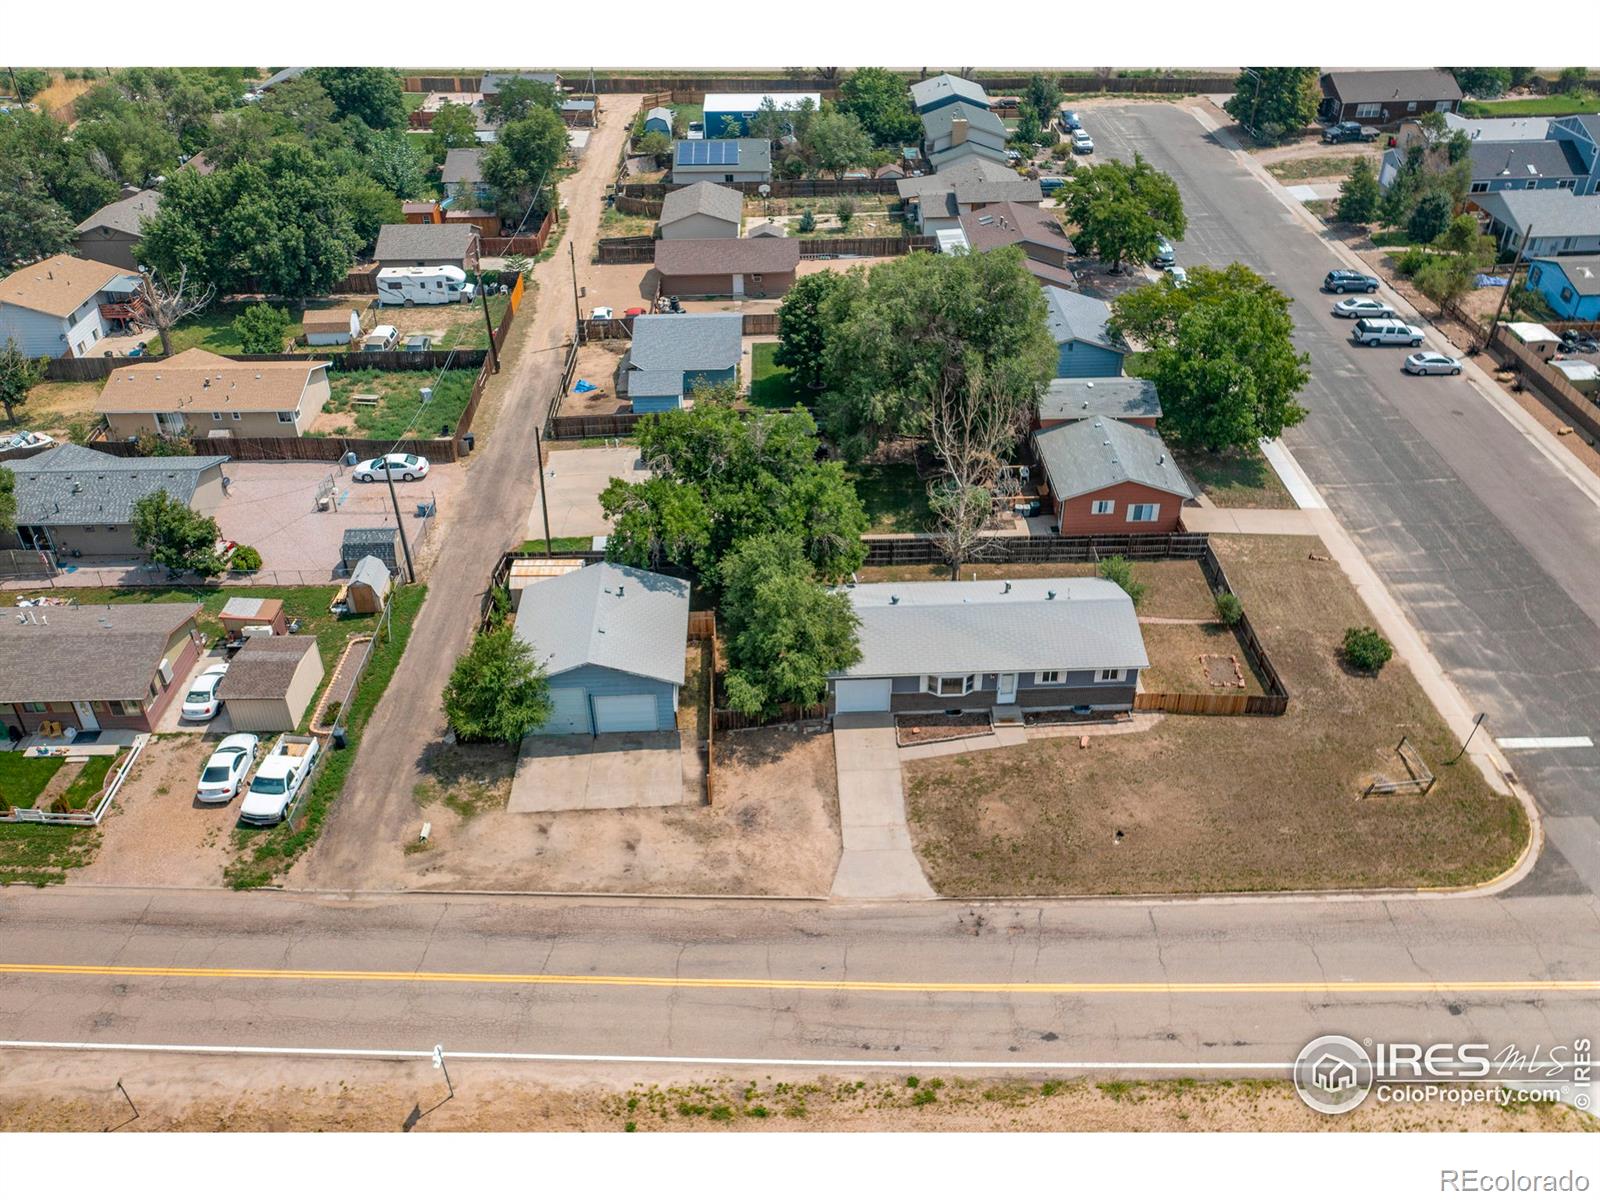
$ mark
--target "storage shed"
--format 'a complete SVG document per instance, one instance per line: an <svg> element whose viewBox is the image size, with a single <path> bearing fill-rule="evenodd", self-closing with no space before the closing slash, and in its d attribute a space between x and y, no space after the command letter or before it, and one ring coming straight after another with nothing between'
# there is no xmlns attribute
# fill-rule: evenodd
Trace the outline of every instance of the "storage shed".
<svg viewBox="0 0 1600 1200"><path fill-rule="evenodd" d="M287 634L287 618L280 599L272 598L230 597L219 613L219 620L228 639L235 640L243 635L243 631L248 627L269 626L275 635Z"/></svg>
<svg viewBox="0 0 1600 1200"><path fill-rule="evenodd" d="M364 303L359 306L360 312L355 306L347 307L307 309L303 312L302 323L307 345L317 346L338 345L349 345L363 327L362 313L371 305Z"/></svg>
<svg viewBox="0 0 1600 1200"><path fill-rule="evenodd" d="M385 526L381 527L355 527L345 530L341 548L341 565L345 571L353 571L358 562L369 555L378 558L391 572L397 570L399 565L399 534L396 527Z"/></svg>
<svg viewBox="0 0 1600 1200"><path fill-rule="evenodd" d="M346 589L346 603L350 612L361 614L378 613L382 611L392 586L392 570L381 560L373 555L361 559L355 566Z"/></svg>
<svg viewBox="0 0 1600 1200"><path fill-rule="evenodd" d="M323 678L324 669L316 637L307 636L252 637L233 659L217 692L234 731L281 732L296 730Z"/></svg>

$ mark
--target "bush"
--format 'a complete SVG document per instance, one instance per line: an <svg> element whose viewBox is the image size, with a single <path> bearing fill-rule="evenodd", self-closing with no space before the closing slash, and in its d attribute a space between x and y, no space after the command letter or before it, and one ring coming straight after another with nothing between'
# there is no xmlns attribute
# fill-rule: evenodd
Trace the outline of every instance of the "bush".
<svg viewBox="0 0 1600 1200"><path fill-rule="evenodd" d="M847 195L838 199L835 209L841 231L848 229L854 218L856 209L854 200Z"/></svg>
<svg viewBox="0 0 1600 1200"><path fill-rule="evenodd" d="M239 339L243 352L249 354L273 354L282 352L291 322L287 311L262 303L248 306L232 323L233 332Z"/></svg>
<svg viewBox="0 0 1600 1200"><path fill-rule="evenodd" d="M1449 194L1440 190L1432 190L1423 195L1412 212L1407 224L1407 231L1415 242L1430 243L1440 236L1448 226L1454 213L1454 205Z"/></svg>
<svg viewBox="0 0 1600 1200"><path fill-rule="evenodd" d="M1342 645L1343 659L1353 669L1375 674L1393 657L1393 647L1384 636L1370 627L1353 627L1346 630Z"/></svg>
<svg viewBox="0 0 1600 1200"><path fill-rule="evenodd" d="M1133 579L1132 564L1123 556L1113 556L1100 561L1097 572L1099 577L1115 583L1127 593L1137 609L1146 590L1146 586Z"/></svg>
<svg viewBox="0 0 1600 1200"><path fill-rule="evenodd" d="M808 207L803 210L797 225L798 232L808 234L814 231L816 227L816 218L813 210Z"/></svg>
<svg viewBox="0 0 1600 1200"><path fill-rule="evenodd" d="M29 101L50 86L51 78L47 72L37 69L30 68L14 71L16 91L20 100Z"/></svg>
<svg viewBox="0 0 1600 1200"><path fill-rule="evenodd" d="M1217 617L1224 624L1230 626L1236 625L1242 618L1243 614L1242 604L1232 592L1224 592L1217 595L1214 600Z"/></svg>
<svg viewBox="0 0 1600 1200"><path fill-rule="evenodd" d="M1570 67L1562 70L1558 77L1555 89L1558 93L1566 95L1576 95L1584 91L1586 86L1588 75L1587 69L1582 67Z"/></svg>
<svg viewBox="0 0 1600 1200"><path fill-rule="evenodd" d="M1397 274L1405 278L1409 278L1415 275L1436 257L1420 247L1413 246L1408 248L1395 259L1395 269Z"/></svg>
<svg viewBox="0 0 1600 1200"><path fill-rule="evenodd" d="M256 548L245 545L240 545L235 548L229 564L230 569L239 572L254 572L260 570L263 562L260 552Z"/></svg>

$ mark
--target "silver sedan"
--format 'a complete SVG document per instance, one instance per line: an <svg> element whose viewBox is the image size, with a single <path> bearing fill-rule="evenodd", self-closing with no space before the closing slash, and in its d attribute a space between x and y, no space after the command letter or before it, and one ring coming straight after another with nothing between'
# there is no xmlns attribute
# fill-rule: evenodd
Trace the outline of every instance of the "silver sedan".
<svg viewBox="0 0 1600 1200"><path fill-rule="evenodd" d="M1332 311L1335 316L1346 318L1370 318L1391 317L1396 315L1393 307L1381 301L1365 297L1351 297L1343 300L1334 305Z"/></svg>
<svg viewBox="0 0 1600 1200"><path fill-rule="evenodd" d="M1408 373L1418 375L1460 375L1462 368L1461 360L1437 352L1423 351L1411 355L1406 358L1403 369Z"/></svg>

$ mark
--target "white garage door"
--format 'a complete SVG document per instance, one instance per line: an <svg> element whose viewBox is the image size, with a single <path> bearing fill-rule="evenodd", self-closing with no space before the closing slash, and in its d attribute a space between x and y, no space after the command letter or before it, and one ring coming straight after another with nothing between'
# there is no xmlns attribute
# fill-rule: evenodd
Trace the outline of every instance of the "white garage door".
<svg viewBox="0 0 1600 1200"><path fill-rule="evenodd" d="M890 710L891 683L890 679L863 679L859 680L839 680L835 682L836 711L841 713L852 712L885 712Z"/></svg>
<svg viewBox="0 0 1600 1200"><path fill-rule="evenodd" d="M551 716L539 732L549 735L584 734L590 733L587 697L586 691L581 688L551 688L550 695L552 706Z"/></svg>
<svg viewBox="0 0 1600 1200"><path fill-rule="evenodd" d="M596 727L596 733L614 733L652 731L658 729L658 715L656 697L648 694L604 696L593 696Z"/></svg>

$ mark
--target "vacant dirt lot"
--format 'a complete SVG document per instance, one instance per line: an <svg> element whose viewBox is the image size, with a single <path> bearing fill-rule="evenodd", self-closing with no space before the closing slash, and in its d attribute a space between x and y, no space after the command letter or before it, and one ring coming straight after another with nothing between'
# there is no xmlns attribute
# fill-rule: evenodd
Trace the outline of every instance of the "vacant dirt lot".
<svg viewBox="0 0 1600 1200"><path fill-rule="evenodd" d="M1344 629L1372 619L1336 564L1307 558L1322 543L1305 537L1218 537L1213 543L1292 696L1288 714L1278 718L1168 716L1148 732L1104 739L1035 741L1022 746L905 763L910 823L918 852L933 885L944 894L1116 894L1463 885L1487 880L1508 867L1527 840L1526 820L1516 800L1493 793L1470 761L1446 767L1457 746L1402 661L1391 662L1377 678L1350 674L1335 654ZM1360 796L1379 772L1394 778L1402 769L1391 751L1404 733L1440 778L1429 795Z"/></svg>
<svg viewBox="0 0 1600 1200"><path fill-rule="evenodd" d="M8 421L0 414L0 435L25 430L48 433L60 439L66 436L69 426L76 422L92 425L96 421L95 406L103 385L99 382L41 382L29 390L27 404L18 409L16 419Z"/></svg>
<svg viewBox="0 0 1600 1200"><path fill-rule="evenodd" d="M516 758L502 747L443 747L427 763L428 780L416 791L417 821L408 832L408 845L374 849L366 874L351 886L551 891L723 894L823 895L827 893L841 852L832 739L777 730L757 730L717 737L716 804L666 808L527 814L505 812ZM430 844L422 849L413 841L423 820L433 823Z"/></svg>
<svg viewBox="0 0 1600 1200"><path fill-rule="evenodd" d="M607 414L631 410L629 403L619 398L616 383L618 367L629 345L627 340L588 341L580 347L573 382L582 380L594 385L599 390L582 393L570 388L561 401L560 413L565 416Z"/></svg>

